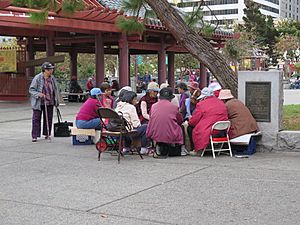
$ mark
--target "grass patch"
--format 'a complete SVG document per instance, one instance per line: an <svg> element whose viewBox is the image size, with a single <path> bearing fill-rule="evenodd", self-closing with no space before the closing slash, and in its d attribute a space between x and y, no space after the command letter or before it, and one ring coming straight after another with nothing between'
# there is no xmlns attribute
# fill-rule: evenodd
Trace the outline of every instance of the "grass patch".
<svg viewBox="0 0 300 225"><path fill-rule="evenodd" d="M286 130L300 130L300 105L284 105L283 108L283 129Z"/></svg>

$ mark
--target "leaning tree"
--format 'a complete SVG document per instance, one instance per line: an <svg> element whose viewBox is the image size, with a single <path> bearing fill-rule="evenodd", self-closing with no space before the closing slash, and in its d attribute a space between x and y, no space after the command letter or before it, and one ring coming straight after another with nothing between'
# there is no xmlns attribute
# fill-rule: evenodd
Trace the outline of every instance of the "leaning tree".
<svg viewBox="0 0 300 225"><path fill-rule="evenodd" d="M228 88L232 90L233 95L237 96L237 76L227 63L224 57L216 50L212 46L209 42L204 39L202 35L186 23L184 19L172 5L165 0L122 0L127 4L131 2L135 2L132 5L136 7L136 12L140 13L140 7L143 6L143 2L146 2L152 9L164 25L172 34L180 45L184 46L193 56L204 64L212 73L224 88ZM133 20L131 17L131 26L133 26Z"/></svg>

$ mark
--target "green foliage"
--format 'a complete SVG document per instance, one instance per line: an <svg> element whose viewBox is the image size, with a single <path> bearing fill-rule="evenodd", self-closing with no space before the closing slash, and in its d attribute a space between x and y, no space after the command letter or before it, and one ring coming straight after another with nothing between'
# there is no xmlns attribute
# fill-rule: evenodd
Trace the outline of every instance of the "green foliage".
<svg viewBox="0 0 300 225"><path fill-rule="evenodd" d="M299 38L300 38L300 22L299 20L295 21L291 20L282 20L281 22L280 20L277 26L277 29L280 36L289 35L295 36Z"/></svg>
<svg viewBox="0 0 300 225"><path fill-rule="evenodd" d="M296 72L299 73L300 73L300 62L298 62L294 64Z"/></svg>
<svg viewBox="0 0 300 225"><path fill-rule="evenodd" d="M143 5L143 0L123 0L122 5L122 9L127 12L132 13L130 14L134 15L138 16L141 8Z"/></svg>
<svg viewBox="0 0 300 225"><path fill-rule="evenodd" d="M276 43L276 38L278 35L278 33L274 26L273 18L270 16L266 16L262 14L259 10L259 5L253 1L251 0L246 0L245 3L246 7L244 10L245 16L243 17L244 23L244 25L240 26L241 30L251 33L256 37L255 40L256 44L258 44L260 48L266 50L267 54L274 60L276 60L276 56L273 51L275 43Z"/></svg>
<svg viewBox="0 0 300 225"><path fill-rule="evenodd" d="M30 17L29 19L31 23L36 24L44 24L46 22L48 15L48 11L43 11L41 12L32 12L30 13Z"/></svg>
<svg viewBox="0 0 300 225"><path fill-rule="evenodd" d="M200 26L199 25L199 24L204 25L204 21L203 18L204 14L200 6L198 7L193 7L193 10L191 12L187 12L184 16L183 18L185 22L189 27L194 29Z"/></svg>
<svg viewBox="0 0 300 225"><path fill-rule="evenodd" d="M12 3L16 6L42 10L39 12L31 12L29 13L31 22L37 24L44 24L47 20L49 10L50 11L56 11L57 9L57 1L55 0L13 0ZM73 13L77 10L80 10L84 9L84 5L83 0L63 0L62 3L62 10L65 14L69 15Z"/></svg>
<svg viewBox="0 0 300 225"><path fill-rule="evenodd" d="M121 16L116 20L116 24L118 28L127 34L131 34L136 33L142 34L145 28L144 24L140 22L134 17L128 18Z"/></svg>
<svg viewBox="0 0 300 225"><path fill-rule="evenodd" d="M79 11L84 9L84 4L82 0L64 0L62 3L62 10L65 14L70 15L72 15L75 11Z"/></svg>
<svg viewBox="0 0 300 225"><path fill-rule="evenodd" d="M300 105L287 105L283 106L283 129L286 130L300 130Z"/></svg>

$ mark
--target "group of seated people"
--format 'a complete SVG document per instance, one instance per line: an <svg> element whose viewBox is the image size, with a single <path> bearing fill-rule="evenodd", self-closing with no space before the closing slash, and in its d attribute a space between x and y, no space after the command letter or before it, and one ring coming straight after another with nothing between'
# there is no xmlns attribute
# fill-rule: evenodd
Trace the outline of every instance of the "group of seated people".
<svg viewBox="0 0 300 225"><path fill-rule="evenodd" d="M155 82L149 82L146 94L138 101L137 94L128 86L123 87L119 92L117 98L111 97L111 86L107 83L102 83L99 88L93 88L90 92L90 97L82 106L76 117L76 124L77 128L86 129L101 129L101 122L96 110L100 107L111 108L117 112L121 112L123 116L136 132L131 138L126 138L123 151L125 152L129 150L132 139L141 139L141 154L147 154L154 149L153 143L156 143L156 151L160 151L161 146L179 147L180 151L180 155L199 155L209 144L209 136L213 124L219 121L231 121L231 126L228 137L232 138L257 131L258 129L256 122L249 110L244 104L233 96L230 90L226 89L222 90L221 86L215 81L208 86L200 90L197 82L192 82L188 84L182 82L177 85L178 92L180 96L179 100L173 93L173 90L166 83L159 85ZM187 150L186 146L190 146Z"/></svg>

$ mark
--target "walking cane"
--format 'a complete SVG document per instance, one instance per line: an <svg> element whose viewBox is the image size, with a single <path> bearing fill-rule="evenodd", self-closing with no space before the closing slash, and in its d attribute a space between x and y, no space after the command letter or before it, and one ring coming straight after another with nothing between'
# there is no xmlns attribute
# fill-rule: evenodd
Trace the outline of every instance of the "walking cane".
<svg viewBox="0 0 300 225"><path fill-rule="evenodd" d="M51 142L50 132L48 131L50 131L49 128L49 127L48 112L46 102L46 96L44 96L44 102L45 110L46 122L47 134L49 142Z"/></svg>

